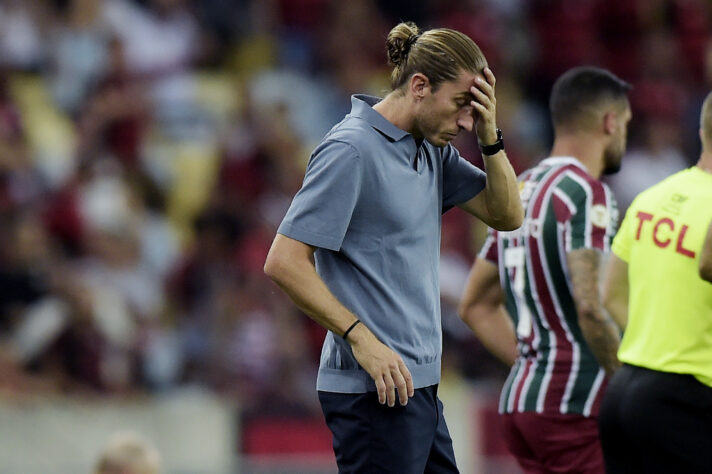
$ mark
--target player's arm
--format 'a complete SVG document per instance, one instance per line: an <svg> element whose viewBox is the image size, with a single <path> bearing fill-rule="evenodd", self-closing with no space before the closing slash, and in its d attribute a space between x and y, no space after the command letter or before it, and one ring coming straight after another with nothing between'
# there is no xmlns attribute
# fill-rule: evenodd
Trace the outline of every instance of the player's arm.
<svg viewBox="0 0 712 474"><path fill-rule="evenodd" d="M523 224L524 212L520 197L515 173L503 149L491 156L483 155L485 170L487 174L485 189L472 199L460 205L464 210L480 219L489 226L497 230L506 231L517 229ZM471 104L477 113L475 127L479 142L488 145L497 142L496 119L495 77L489 68L485 68L483 74L486 81L479 78L475 85L471 89L474 99Z"/></svg>
<svg viewBox="0 0 712 474"><path fill-rule="evenodd" d="M621 330L625 330L628 318L628 302L629 296L628 273L628 264L623 260L614 254L612 254L607 264L606 272L603 284L603 301L604 307L613 318Z"/></svg>
<svg viewBox="0 0 712 474"><path fill-rule="evenodd" d="M282 288L299 308L319 324L338 335L342 335L357 319L331 292L316 271L314 260L315 248L280 234L277 234L268 254L264 268L265 273ZM347 340L351 345L355 358L364 370L374 379L380 403L388 402L389 407L395 404L395 389L397 388L401 406L405 405L414 392L412 377L401 357L381 342L376 337L363 323L358 323L348 335Z"/></svg>
<svg viewBox="0 0 712 474"><path fill-rule="evenodd" d="M483 258L478 258L470 273L463 298L458 308L458 312L463 321L470 327L486 349L507 365L512 366L517 357L516 336L512 322L503 305L503 292L500 285L497 266Z"/></svg>
<svg viewBox="0 0 712 474"><path fill-rule="evenodd" d="M712 223L710 223L700 256L699 271L700 278L712 283Z"/></svg>
<svg viewBox="0 0 712 474"><path fill-rule="evenodd" d="M599 288L599 278L601 263L601 256L598 250L583 248L567 252L567 260L572 289L572 294L577 312L579 326L588 345L599 363L609 376L621 365L616 356L620 340L619 331L616 324L603 308Z"/></svg>

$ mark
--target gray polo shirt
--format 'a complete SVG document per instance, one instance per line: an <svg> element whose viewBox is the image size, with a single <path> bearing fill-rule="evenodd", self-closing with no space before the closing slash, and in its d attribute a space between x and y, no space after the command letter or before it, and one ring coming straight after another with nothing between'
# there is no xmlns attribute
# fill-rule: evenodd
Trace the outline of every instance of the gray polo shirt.
<svg viewBox="0 0 712 474"><path fill-rule="evenodd" d="M453 146L436 147L425 141L418 147L412 135L396 127L371 107L381 99L356 94L352 99L352 111L324 137L310 158L302 187L295 197L277 233L316 247L315 258L317 272L336 297L359 318L384 343L400 355L412 374L415 389L439 383L440 378L442 343L439 291L439 261L442 212L477 195L485 187L485 173L462 158ZM375 390L374 382L355 360L349 344L338 335L328 332L323 346L317 382L317 390L346 393L361 393Z"/></svg>

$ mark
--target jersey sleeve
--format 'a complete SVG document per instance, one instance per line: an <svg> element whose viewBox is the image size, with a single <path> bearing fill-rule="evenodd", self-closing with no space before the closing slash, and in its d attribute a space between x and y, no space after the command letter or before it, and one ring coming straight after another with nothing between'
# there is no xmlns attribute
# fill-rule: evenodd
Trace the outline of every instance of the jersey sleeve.
<svg viewBox="0 0 712 474"><path fill-rule="evenodd" d="M478 258L482 258L494 264L494 265L498 265L498 240L497 236L498 232L490 227L485 241L478 255Z"/></svg>
<svg viewBox="0 0 712 474"><path fill-rule="evenodd" d="M468 201L484 189L486 182L486 173L461 157L457 149L451 145L449 145L443 149L442 161L443 165L443 189L442 193L443 197L442 210L444 212L456 205Z"/></svg>
<svg viewBox="0 0 712 474"><path fill-rule="evenodd" d="M332 140L319 145L310 158L302 187L295 196L277 232L286 236L310 245L335 251L340 249L345 236L360 193L362 174L359 156L355 148L348 143Z"/></svg>
<svg viewBox="0 0 712 474"><path fill-rule="evenodd" d="M574 174L563 179L556 192L571 209L568 225L570 235L566 242L566 250L570 251L583 248L600 250L609 253L611 244L617 223L617 205L611 191L604 183Z"/></svg>

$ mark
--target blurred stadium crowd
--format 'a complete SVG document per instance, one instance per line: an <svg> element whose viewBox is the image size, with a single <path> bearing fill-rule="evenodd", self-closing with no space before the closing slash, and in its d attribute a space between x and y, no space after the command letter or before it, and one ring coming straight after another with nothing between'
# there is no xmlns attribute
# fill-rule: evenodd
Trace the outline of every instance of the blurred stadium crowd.
<svg viewBox="0 0 712 474"><path fill-rule="evenodd" d="M629 149L620 174L610 181L623 211L638 191L695 161L698 153L697 122L702 98L712 87L712 4L704 0L97 0L0 0L0 399L50 394L135 396L194 386L234 398L251 412L308 413L315 411L314 380L324 331L302 315L263 274L262 265L275 231L299 185L310 151L328 129L349 111L352 92L383 93L389 81L384 48L386 32L399 20L413 20L421 27L452 27L467 33L480 45L497 75L498 123L504 131L508 154L518 173L547 154L551 136L546 103L552 81L567 68L588 63L606 67L634 84ZM482 235L482 227L457 210L445 214L441 265L446 369L472 380L488 381L504 375L453 312ZM460 135L455 145L476 163L480 160L474 138Z"/></svg>

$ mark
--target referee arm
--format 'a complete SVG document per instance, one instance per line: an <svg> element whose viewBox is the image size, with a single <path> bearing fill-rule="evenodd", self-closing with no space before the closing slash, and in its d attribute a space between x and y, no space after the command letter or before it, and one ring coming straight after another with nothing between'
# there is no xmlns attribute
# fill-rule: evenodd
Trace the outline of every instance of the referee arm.
<svg viewBox="0 0 712 474"><path fill-rule="evenodd" d="M568 266L572 288L572 293L578 317L578 322L585 340L599 363L610 377L620 366L617 356L617 352L620 342L620 333L616 324L603 307L599 287L599 278L601 263L601 256L598 250L583 248L567 252Z"/></svg>
<svg viewBox="0 0 712 474"><path fill-rule="evenodd" d="M712 283L712 222L711 222L705 239L701 253L699 265L699 274L702 279Z"/></svg>

